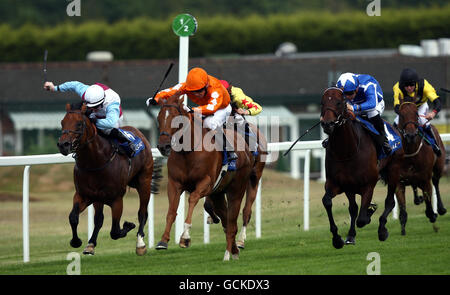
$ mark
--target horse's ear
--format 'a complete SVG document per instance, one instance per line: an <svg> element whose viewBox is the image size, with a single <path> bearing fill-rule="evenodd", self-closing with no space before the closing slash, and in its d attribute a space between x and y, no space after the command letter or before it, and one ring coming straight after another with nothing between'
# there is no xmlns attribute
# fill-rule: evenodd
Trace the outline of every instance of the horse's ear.
<svg viewBox="0 0 450 295"><path fill-rule="evenodd" d="M86 113L87 107L85 103L83 103L81 109L81 113L84 114Z"/></svg>
<svg viewBox="0 0 450 295"><path fill-rule="evenodd" d="M69 112L71 109L71 105L68 103L66 103L66 112Z"/></svg>

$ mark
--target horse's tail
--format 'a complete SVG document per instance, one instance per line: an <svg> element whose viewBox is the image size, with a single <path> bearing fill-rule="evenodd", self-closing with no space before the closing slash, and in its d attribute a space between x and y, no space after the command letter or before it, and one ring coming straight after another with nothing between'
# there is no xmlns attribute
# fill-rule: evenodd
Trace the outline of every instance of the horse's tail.
<svg viewBox="0 0 450 295"><path fill-rule="evenodd" d="M151 193L155 194L159 193L159 189L161 178L162 180L162 165L161 160L155 160L154 163L152 176L151 189Z"/></svg>

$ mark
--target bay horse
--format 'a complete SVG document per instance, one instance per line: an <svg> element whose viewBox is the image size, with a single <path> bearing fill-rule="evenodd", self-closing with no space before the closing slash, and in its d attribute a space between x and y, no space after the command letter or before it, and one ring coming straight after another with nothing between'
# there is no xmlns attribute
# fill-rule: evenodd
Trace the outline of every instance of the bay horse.
<svg viewBox="0 0 450 295"><path fill-rule="evenodd" d="M419 133L419 124L417 106L414 102L406 101L401 101L399 109L399 123L397 128L400 132L404 153L404 157L397 160L400 162L398 166L399 170L395 173L401 176L395 191L399 206L399 219L401 226L401 234L406 235L405 227L407 220L405 193L405 186L412 185L416 197L417 187L421 189L426 206L425 213L431 223L435 223L437 216L433 210L431 201L432 195L432 185L434 185L436 193L438 212L441 215L445 214L446 210L441 200L439 188L439 181L444 171L445 163L445 148L439 135L436 139L441 149L442 153L439 157L435 154L431 146L424 143L424 135ZM395 206L394 194L392 193L387 195L385 203L385 209L383 213L380 217L379 232L379 238L382 242L388 238L388 232L385 226L387 222L387 217L390 212ZM431 125L435 135L439 134L435 127Z"/></svg>
<svg viewBox="0 0 450 295"><path fill-rule="evenodd" d="M379 178L379 171L389 166L389 160L392 155L377 162L377 151L370 134L355 119L355 115L347 109L342 90L338 88L332 87L324 91L321 101L321 125L325 133L329 135L329 141L326 151L325 167L326 171L325 193L322 200L328 216L333 245L336 249L340 249L346 244L355 244L355 238L356 234L355 225L360 228L371 222L371 216L377 208L371 204L373 192ZM349 201L349 212L351 217L350 228L345 241L340 236L332 214L332 198L341 193L345 193ZM361 195L361 207L358 216L358 206L355 200L355 194Z"/></svg>
<svg viewBox="0 0 450 295"><path fill-rule="evenodd" d="M233 172L227 172L225 183L220 191L212 192L222 168L223 152L207 146L211 141L206 139L213 132L201 126L203 121L192 113L187 112L183 107L183 99L176 94L166 99L161 99L159 103L161 108L157 118L159 125L160 135L157 147L164 156L168 156L167 166L168 170L168 192L169 206L166 221L166 226L160 242L156 245L156 249L167 249L172 225L176 218L180 197L183 191L188 191L190 195L188 200L189 206L184 225L184 230L179 243L180 247L184 248L189 247L191 241L189 232L192 225L192 216L194 208L200 199L206 196L210 198L214 212L220 219L226 235L227 246L223 260L238 259L239 255L239 250L236 244L237 224L241 203L252 171L252 155L246 147L244 150L234 149L238 156L236 165L237 169ZM177 136L186 148L175 151ZM173 127L179 119L184 120L184 127ZM234 133L235 138L240 136Z"/></svg>
<svg viewBox="0 0 450 295"><path fill-rule="evenodd" d="M265 166L265 156L268 154L267 149L267 143L266 139L264 135L255 125L248 123L249 128L251 128L256 136L256 138L258 145L258 154L255 159L253 170L248 183L246 191L246 198L244 207L242 211L242 216L243 224L236 243L238 248L243 249L245 248L246 232L247 227L250 221L252 213L252 208L253 204L256 199L257 195L259 182L262 176L263 171ZM210 216L208 218L208 224L216 223L220 223L220 220L215 214L211 207L211 202L209 197L207 197L205 202L204 207Z"/></svg>
<svg viewBox="0 0 450 295"><path fill-rule="evenodd" d="M97 244L97 237L104 220L103 209L105 204L111 207L112 217L112 223L110 235L113 240L125 237L129 231L136 227L133 223L125 221L122 228L119 227L123 209L123 199L127 186L137 189L140 201L138 213L139 228L137 233L136 254L143 255L147 252L144 240L144 227L148 217L147 208L151 192L157 193L160 170L154 165L150 144L142 133L134 127L126 126L121 129L130 131L141 139L145 147L140 153L130 159L125 155L119 153L104 136L100 136L95 125L86 115L87 108L85 104L81 104L66 105L66 114L61 122L62 134L57 144L61 154L66 155L73 153L75 158L74 175L75 193L73 199L73 207L69 216L69 220L72 230L71 246L77 248L81 246L82 242L77 234L77 228L79 221L79 214L85 210L92 203L95 211L93 232L83 253L93 255Z"/></svg>

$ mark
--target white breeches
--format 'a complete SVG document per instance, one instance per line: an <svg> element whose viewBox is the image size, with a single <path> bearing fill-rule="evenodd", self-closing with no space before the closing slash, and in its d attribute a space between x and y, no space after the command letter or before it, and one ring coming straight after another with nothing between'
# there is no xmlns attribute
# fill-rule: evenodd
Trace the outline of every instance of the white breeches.
<svg viewBox="0 0 450 295"><path fill-rule="evenodd" d="M204 127L208 128L212 130L216 130L219 127L223 126L223 125L226 121L232 110L231 105L229 105L225 108L217 110L217 111L213 114L205 118L203 122L204 123Z"/></svg>

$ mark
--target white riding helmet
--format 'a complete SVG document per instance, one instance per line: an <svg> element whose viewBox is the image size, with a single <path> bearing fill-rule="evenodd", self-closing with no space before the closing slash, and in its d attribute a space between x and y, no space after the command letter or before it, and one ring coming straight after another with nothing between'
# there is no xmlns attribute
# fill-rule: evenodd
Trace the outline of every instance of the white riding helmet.
<svg viewBox="0 0 450 295"><path fill-rule="evenodd" d="M92 85L87 88L87 89L84 95L84 98L86 102L87 107L95 107L103 103L105 99L105 92L101 86L97 85Z"/></svg>

